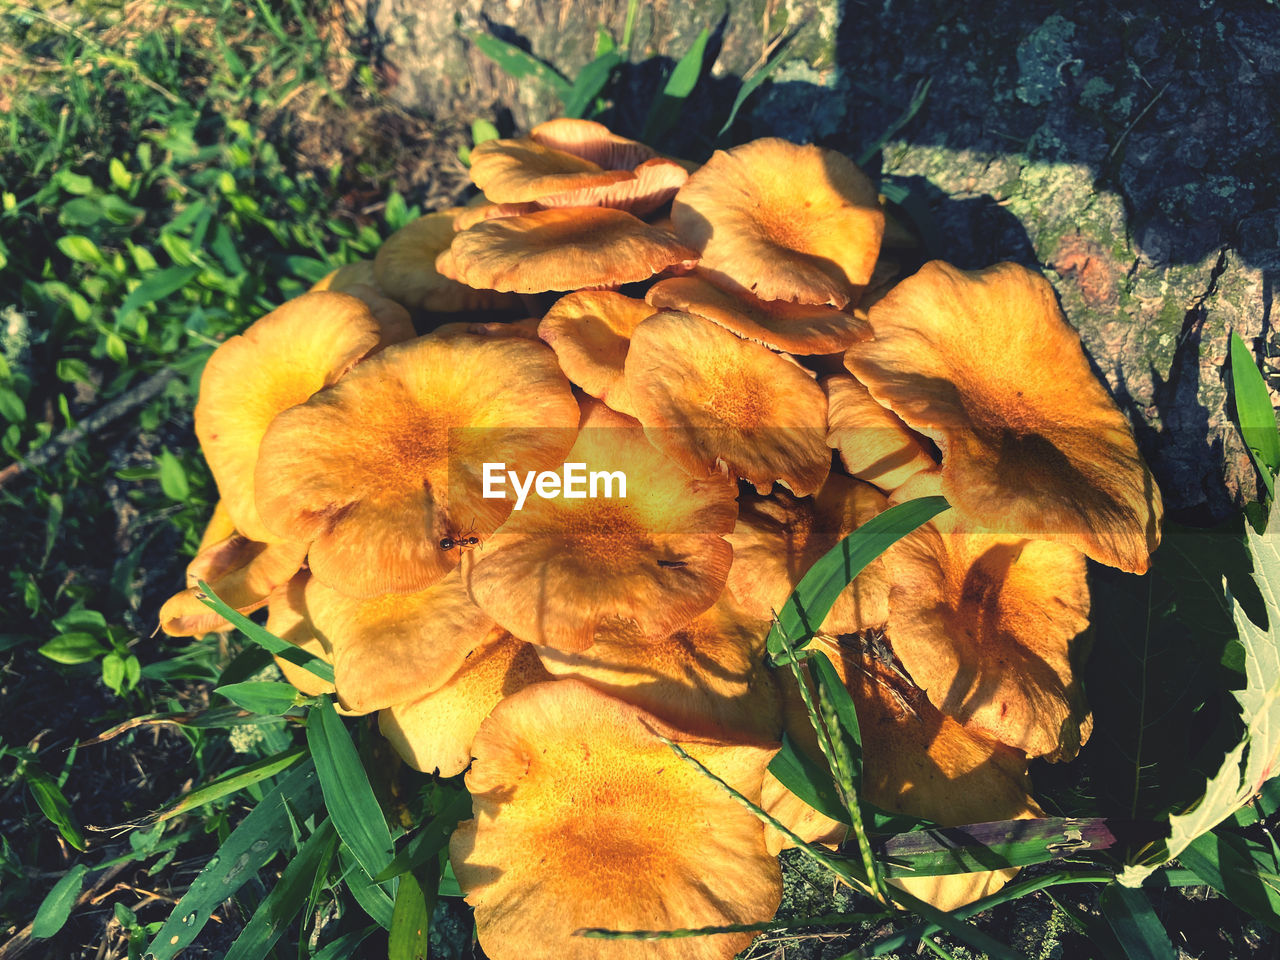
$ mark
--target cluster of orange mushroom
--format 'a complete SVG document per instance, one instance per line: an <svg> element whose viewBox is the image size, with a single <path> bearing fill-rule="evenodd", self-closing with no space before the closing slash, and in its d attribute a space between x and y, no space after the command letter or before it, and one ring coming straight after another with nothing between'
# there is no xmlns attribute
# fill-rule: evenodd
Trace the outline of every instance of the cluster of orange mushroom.
<svg viewBox="0 0 1280 960"><path fill-rule="evenodd" d="M1039 273L1009 263L970 273L933 261L902 280L882 246L901 234L871 182L839 152L766 138L727 151L694 169L588 121L552 120L520 139L481 143L470 158L479 203L423 216L388 239L373 262L346 266L216 349L203 375L195 428L222 497L183 591L163 607L162 628L175 635L227 628L197 597L200 579L241 612L267 607L267 628L333 663L337 691L284 660L285 676L305 693L333 692L349 714L373 713L404 760L422 771L465 776L475 810L451 840L452 863L490 957L732 957L752 933L647 942L577 938L579 928L668 929L769 921L783 894L777 855L786 840L661 742L662 734L808 841L841 844L847 828L803 804L766 771L784 732L819 756L794 680L765 661L770 620L815 559L893 503L941 492L954 508L894 546L851 583L817 631L860 711L869 802L947 825L1035 816L1028 759L1069 760L1092 725L1077 671L1089 637L1085 558L1142 573L1159 538L1160 496L1129 432ZM556 487L523 503L486 494L485 464L532 474L572 465L626 480L626 495L576 496ZM997 887L1008 874L901 881L948 908Z"/></svg>

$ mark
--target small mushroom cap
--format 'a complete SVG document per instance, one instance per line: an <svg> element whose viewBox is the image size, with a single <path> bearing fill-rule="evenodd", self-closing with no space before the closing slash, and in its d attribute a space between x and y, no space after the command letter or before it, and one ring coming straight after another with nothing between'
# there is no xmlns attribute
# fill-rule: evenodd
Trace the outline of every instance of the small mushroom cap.
<svg viewBox="0 0 1280 960"><path fill-rule="evenodd" d="M732 559L732 549L722 536L733 528L736 487L721 478L692 479L646 441L639 424L590 399L584 401L579 438L564 461L583 465L577 492L590 492L587 483L592 474L612 474L612 489L601 478L596 496L532 498L472 555L466 579L477 604L512 633L531 642L571 652L587 648L600 625L616 617L635 622L642 634L664 637L710 607L722 592ZM625 497L620 496L617 472L625 476Z"/></svg>
<svg viewBox="0 0 1280 960"><path fill-rule="evenodd" d="M615 134L599 122L570 118L557 118L537 125L530 131L529 138L541 146L577 156L607 170L631 170L658 156L655 150L644 144Z"/></svg>
<svg viewBox="0 0 1280 960"><path fill-rule="evenodd" d="M639 323L657 311L646 303L612 291L581 291L567 295L556 302L543 318L538 328L538 335L553 348L566 376L584 391L620 413L635 416L626 391L624 365L632 333Z"/></svg>
<svg viewBox="0 0 1280 960"><path fill-rule="evenodd" d="M484 645L473 652L448 682L426 694L381 710L378 726L403 759L417 770L451 778L464 771L470 762L472 741L481 723L498 703L527 686L551 680L531 645L518 640L504 631L497 631Z"/></svg>
<svg viewBox="0 0 1280 960"><path fill-rule="evenodd" d="M672 215L679 236L701 252L702 268L752 292L761 299L845 307L870 282L879 251L885 221L874 186L855 165L839 153L814 146L799 146L777 138L765 138L725 151L717 151L707 163L690 177L673 202Z"/></svg>
<svg viewBox="0 0 1280 960"><path fill-rule="evenodd" d="M504 308L518 305L515 298L486 289L477 289L440 274L436 266L437 257L448 250L455 236L454 223L456 216L471 212L470 208L454 208L421 216L393 233L380 247L374 261L375 284L388 296L407 307L435 312L453 312Z"/></svg>
<svg viewBox="0 0 1280 960"><path fill-rule="evenodd" d="M745 735L775 740L781 732L781 713L774 682L762 665L764 641L771 623L748 616L724 595L715 605L665 638L644 636L633 623L611 621L598 628L592 646L581 652L566 652L547 647L535 647L545 668L558 678L574 677L638 707L685 732L702 736L731 739Z"/></svg>
<svg viewBox="0 0 1280 960"><path fill-rule="evenodd" d="M235 528L248 539L263 542L281 539L263 524L256 507L254 471L262 437L278 413L303 402L323 388L334 383L359 360L378 347L382 328L363 302L344 293L306 293L282 305L218 347L205 365L195 412L195 432Z"/></svg>
<svg viewBox="0 0 1280 960"><path fill-rule="evenodd" d="M318 632L309 615L306 600L306 588L311 578L308 570L301 570L285 585L277 589L268 600L268 615L265 627L272 634L331 664L333 660L333 651L324 636ZM275 661L287 681L304 694L310 696L335 693L335 686L310 671L277 655Z"/></svg>
<svg viewBox="0 0 1280 960"><path fill-rule="evenodd" d="M709 321L688 314L666 311L647 318L635 328L625 363L625 380L631 403L649 439L693 476L710 476L719 470L722 462L729 475L744 478L766 494L779 479L799 496L817 491L829 472L832 454L826 443L826 396L802 367L758 344L745 341Z"/></svg>
<svg viewBox="0 0 1280 960"><path fill-rule="evenodd" d="M925 439L913 431L890 410L877 403L864 386L850 375L837 375L822 378L821 384L828 397L828 444L837 450L846 469L851 475L891 492L921 471L935 469L936 463L925 445Z"/></svg>
<svg viewBox="0 0 1280 960"><path fill-rule="evenodd" d="M450 843L450 858L467 900L476 910L477 938L492 960L729 960L755 937L751 932L649 942L587 939L573 935L581 928L666 929L758 923L771 919L783 892L778 861L766 851L763 825L720 787L674 754L654 733L666 735L753 802L757 802L764 769L778 745L696 742L634 707L575 680L536 684L502 701L480 727L473 744L474 761L465 781L473 797L475 818L458 826Z"/></svg>
<svg viewBox="0 0 1280 960"><path fill-rule="evenodd" d="M197 636L231 629L231 624L200 600L201 591L196 584L203 579L224 602L245 615L260 609L277 590L287 584L302 565L306 555L306 544L286 541L268 544L252 541L233 531L230 536L201 550L187 567L188 587L165 602L159 613L161 630L170 636Z"/></svg>
<svg viewBox="0 0 1280 960"><path fill-rule="evenodd" d="M664 158L653 158L642 163L634 169L634 178L605 186L592 187L540 198L531 204L503 205L489 215L519 215L537 209L549 209L559 207L606 207L626 211L638 217L644 217L669 203L688 178L688 171L678 163Z"/></svg>
<svg viewBox="0 0 1280 960"><path fill-rule="evenodd" d="M311 292L331 291L336 292L349 292L349 286L362 285L378 288L372 260L356 260L332 271L311 287Z"/></svg>
<svg viewBox="0 0 1280 960"><path fill-rule="evenodd" d="M689 313L706 318L740 336L774 349L801 355L827 354L841 352L854 342L870 336L870 328L865 317L823 305L799 304L781 300L763 301L741 288L734 292L726 291L709 280L707 273L699 268L689 275L662 280L649 289L645 299L655 307Z"/></svg>
<svg viewBox="0 0 1280 960"><path fill-rule="evenodd" d="M943 491L956 510L1009 535L1066 541L1097 561L1134 573L1144 573L1159 539L1162 497L1136 447L1129 425L1088 365L1077 333L1065 322L1049 283L1036 272L1008 263L971 273L935 260L901 283L870 310L875 339L853 345L845 355L848 367L878 401L937 444L942 454Z"/></svg>
<svg viewBox="0 0 1280 960"><path fill-rule="evenodd" d="M1086 644L1090 603L1084 556L1068 544L954 531L954 517L927 524L892 547L884 557L891 579L889 635L905 669L938 709L972 730L1015 747L1034 757L1069 761L1091 732L1092 721L1075 668Z"/></svg>
<svg viewBox="0 0 1280 960"><path fill-rule="evenodd" d="M461 321L446 323L434 328L429 335L434 338L455 337L471 338L476 337L492 338L499 337L513 337L537 341L540 321L536 318L526 318L521 320L509 321L479 321L469 322Z"/></svg>
<svg viewBox="0 0 1280 960"><path fill-rule="evenodd" d="M606 170L591 161L527 140L494 139L478 145L471 152L471 178L488 200L497 203L518 203L538 200L543 197L612 184L635 178L631 170Z"/></svg>
<svg viewBox="0 0 1280 960"><path fill-rule="evenodd" d="M521 216L487 219L456 235L450 248L436 260L438 271L470 286L525 293L612 287L649 278L675 265L691 265L698 255L666 230L654 227L621 210L582 207L544 210Z"/></svg>
<svg viewBox="0 0 1280 960"><path fill-rule="evenodd" d="M550 348L523 338L425 337L386 349L360 366L339 384L279 416L263 439L257 470L258 505L264 519L283 538L312 542L309 559L313 574L323 583L356 596L424 590L456 566L458 550L441 550L439 540L471 530L480 538L492 533L512 509L513 501L483 498L482 469L485 462L507 463L522 470L540 470L561 464L575 437L579 408Z"/></svg>
<svg viewBox="0 0 1280 960"><path fill-rule="evenodd" d="M417 336L410 314L401 304L389 298L374 286L362 283L352 283L345 286L343 292L356 297L366 304L380 328L380 336L379 345L372 353L391 344L405 342Z"/></svg>
<svg viewBox="0 0 1280 960"><path fill-rule="evenodd" d="M888 507L885 497L868 484L832 473L814 497L798 498L780 490L765 498L750 495L741 497L738 522L729 538L735 554L728 581L729 593L753 616L770 620L782 607L804 574L838 542ZM819 629L825 634L838 635L883 628L889 614L889 580L882 558L877 558L841 593Z"/></svg>
<svg viewBox="0 0 1280 960"><path fill-rule="evenodd" d="M353 713L363 714L419 697L446 685L477 648L493 639L503 631L471 601L457 570L421 592L406 594L386 594L365 599L352 598L313 579L307 589L307 605L318 631L332 648L337 690L342 705Z"/></svg>

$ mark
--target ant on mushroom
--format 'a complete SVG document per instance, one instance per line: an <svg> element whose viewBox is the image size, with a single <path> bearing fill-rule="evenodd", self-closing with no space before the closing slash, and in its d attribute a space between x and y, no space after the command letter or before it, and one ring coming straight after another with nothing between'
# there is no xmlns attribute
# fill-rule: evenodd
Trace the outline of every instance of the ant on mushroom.
<svg viewBox="0 0 1280 960"><path fill-rule="evenodd" d="M442 538L439 542L440 549L447 552L455 548L463 549L474 547L480 543L480 539L472 534L475 524L465 533L459 536L453 537L447 536Z"/></svg>

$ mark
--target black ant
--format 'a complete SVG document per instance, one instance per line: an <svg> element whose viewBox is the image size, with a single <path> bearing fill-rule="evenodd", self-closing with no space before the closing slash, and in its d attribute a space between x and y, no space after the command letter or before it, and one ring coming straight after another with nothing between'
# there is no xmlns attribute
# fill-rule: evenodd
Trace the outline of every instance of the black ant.
<svg viewBox="0 0 1280 960"><path fill-rule="evenodd" d="M472 534L470 530L465 534L454 537L450 537L446 536L439 541L439 546L441 550L448 551L456 547L461 548L468 548L476 546L480 543L480 539Z"/></svg>

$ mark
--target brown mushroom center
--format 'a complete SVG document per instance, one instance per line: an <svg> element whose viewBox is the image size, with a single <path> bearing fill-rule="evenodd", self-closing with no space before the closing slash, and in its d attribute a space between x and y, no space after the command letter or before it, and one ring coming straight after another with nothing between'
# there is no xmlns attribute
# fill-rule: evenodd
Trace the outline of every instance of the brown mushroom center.
<svg viewBox="0 0 1280 960"><path fill-rule="evenodd" d="M705 384L705 391L702 401L705 408L710 411L718 425L726 425L741 430L750 430L760 425L770 414L769 399L761 389L761 384L746 371L736 366L727 364L708 375Z"/></svg>

